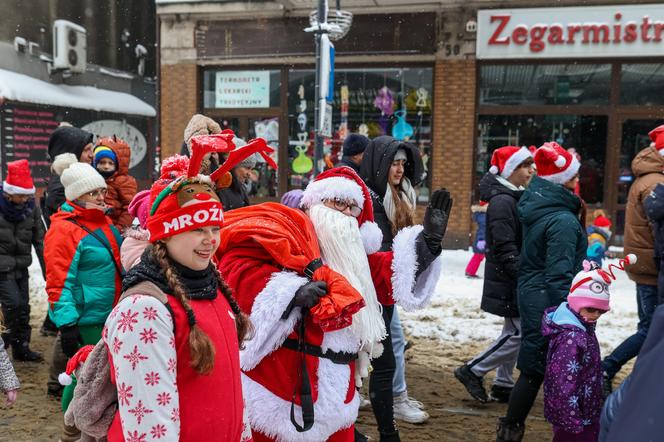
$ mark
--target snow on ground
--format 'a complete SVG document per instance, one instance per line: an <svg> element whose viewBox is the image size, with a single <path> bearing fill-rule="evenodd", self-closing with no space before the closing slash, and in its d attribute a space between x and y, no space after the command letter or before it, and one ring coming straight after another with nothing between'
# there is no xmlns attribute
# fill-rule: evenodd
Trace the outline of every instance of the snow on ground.
<svg viewBox="0 0 664 442"><path fill-rule="evenodd" d="M465 277L464 269L473 252L461 250L444 250L442 254L443 270L430 306L418 312L409 313L400 309L399 314L405 328L412 336L436 339L454 347L461 347L465 344L489 341L497 337L502 326L502 318L480 311L480 306L483 283L483 279L469 279ZM603 354L607 354L635 331L638 320L635 294L636 290L635 285L624 272L616 271L617 279L611 286L611 311L600 318L597 328L597 333ZM612 262L617 264L617 260L605 260L604 267ZM477 274L484 275L484 263Z"/></svg>

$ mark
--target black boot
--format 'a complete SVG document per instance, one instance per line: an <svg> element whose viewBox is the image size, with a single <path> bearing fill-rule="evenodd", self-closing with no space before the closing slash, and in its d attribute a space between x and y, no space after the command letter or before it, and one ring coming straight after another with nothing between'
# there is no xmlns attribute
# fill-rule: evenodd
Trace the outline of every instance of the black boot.
<svg viewBox="0 0 664 442"><path fill-rule="evenodd" d="M17 361L38 362L43 361L42 353L31 350L27 341L16 341L12 343L13 359Z"/></svg>
<svg viewBox="0 0 664 442"><path fill-rule="evenodd" d="M511 387L505 387L497 385L492 385L490 393L490 399L497 402L502 403L508 403L512 389Z"/></svg>
<svg viewBox="0 0 664 442"><path fill-rule="evenodd" d="M369 440L367 436L358 431L357 427L355 427L354 430L354 442L368 442Z"/></svg>
<svg viewBox="0 0 664 442"><path fill-rule="evenodd" d="M43 336L50 336L54 337L57 336L58 330L56 326L51 320L47 314L40 329L40 334Z"/></svg>
<svg viewBox="0 0 664 442"><path fill-rule="evenodd" d="M482 403L485 403L489 400L485 389L483 385L483 378L473 374L469 366L464 364L463 366L459 367L454 370L454 375L458 381L462 383L471 396Z"/></svg>
<svg viewBox="0 0 664 442"><path fill-rule="evenodd" d="M497 431L497 435L496 442L521 442L524 436L525 428L524 424L515 424L506 422L504 417L498 418Z"/></svg>
<svg viewBox="0 0 664 442"><path fill-rule="evenodd" d="M380 442L401 442L398 429L395 431L391 433L380 433Z"/></svg>

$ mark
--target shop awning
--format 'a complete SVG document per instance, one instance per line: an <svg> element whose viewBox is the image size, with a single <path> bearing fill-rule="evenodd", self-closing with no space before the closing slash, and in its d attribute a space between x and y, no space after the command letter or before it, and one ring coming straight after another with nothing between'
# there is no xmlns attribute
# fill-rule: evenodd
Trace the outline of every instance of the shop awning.
<svg viewBox="0 0 664 442"><path fill-rule="evenodd" d="M54 84L22 74L6 70L0 68L0 97L13 101L82 109L104 112L155 117L157 113L153 107L136 97L126 93L96 88L91 86L73 86L58 84Z"/></svg>

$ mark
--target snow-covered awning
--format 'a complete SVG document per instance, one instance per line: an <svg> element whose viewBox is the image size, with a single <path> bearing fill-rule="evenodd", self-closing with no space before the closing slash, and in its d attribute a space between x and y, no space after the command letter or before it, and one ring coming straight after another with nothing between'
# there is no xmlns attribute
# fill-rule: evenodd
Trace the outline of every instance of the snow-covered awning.
<svg viewBox="0 0 664 442"><path fill-rule="evenodd" d="M69 107L111 113L137 115L152 117L156 116L156 112L153 107L136 97L130 94L87 86L74 86L59 84L54 84L22 74L6 70L0 68L0 96L7 100L64 107Z"/></svg>

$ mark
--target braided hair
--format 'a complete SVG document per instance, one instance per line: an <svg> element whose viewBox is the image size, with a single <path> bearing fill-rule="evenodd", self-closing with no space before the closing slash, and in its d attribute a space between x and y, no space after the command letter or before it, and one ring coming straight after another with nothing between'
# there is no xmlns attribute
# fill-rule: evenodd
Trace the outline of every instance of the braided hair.
<svg viewBox="0 0 664 442"><path fill-rule="evenodd" d="M165 243L158 241L152 246L152 253L155 260L164 271L166 280L174 296L178 298L187 316L190 327L188 339L189 343L191 359L190 365L200 374L209 374L213 368L216 350L208 335L199 327L196 321L194 312L187 297L185 288L180 281L177 272L172 265L172 261L169 257ZM242 344L251 327L250 321L241 311L232 294L231 290L225 282L216 268L215 268L220 290L229 303L234 314L239 343L242 349Z"/></svg>

